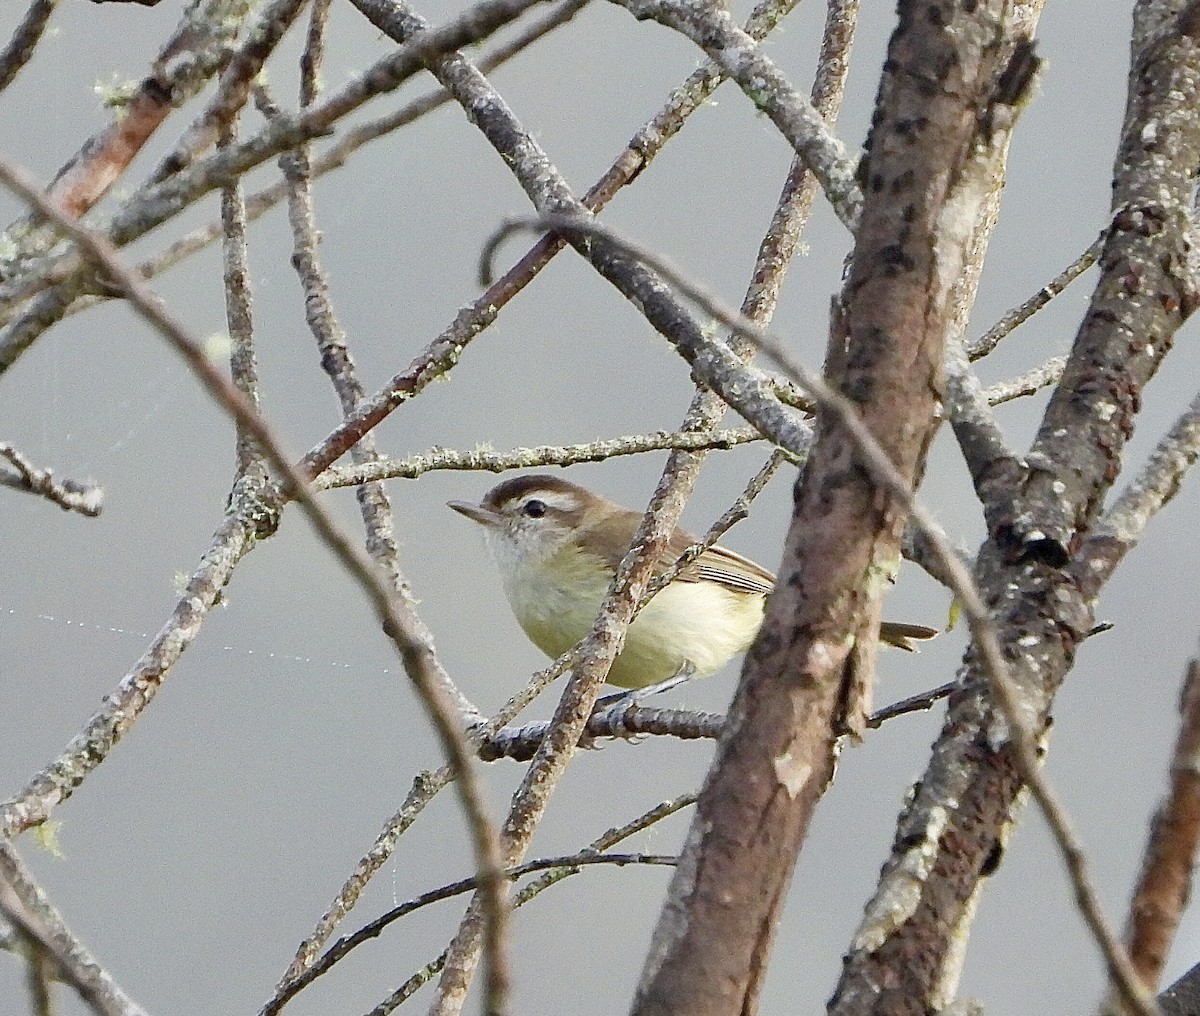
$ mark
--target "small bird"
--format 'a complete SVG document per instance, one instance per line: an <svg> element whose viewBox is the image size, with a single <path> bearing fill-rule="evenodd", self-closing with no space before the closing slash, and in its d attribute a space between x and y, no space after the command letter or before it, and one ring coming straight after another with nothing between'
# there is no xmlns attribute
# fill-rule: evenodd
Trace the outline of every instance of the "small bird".
<svg viewBox="0 0 1200 1016"><path fill-rule="evenodd" d="M621 559L629 548L643 516L557 476L538 474L510 478L491 489L479 504L451 500L447 506L482 525L512 611L531 642L553 659L571 648L590 631ZM719 545L706 549L645 605L628 629L624 647L611 666L607 681L621 688L640 689L663 683L681 674L703 676L714 672L752 643L762 623L766 597L774 589L775 577L760 565ZM881 641L912 652L911 641L932 638L938 631L924 626L884 622L880 628ZM655 572L660 574L698 539L677 527Z"/></svg>

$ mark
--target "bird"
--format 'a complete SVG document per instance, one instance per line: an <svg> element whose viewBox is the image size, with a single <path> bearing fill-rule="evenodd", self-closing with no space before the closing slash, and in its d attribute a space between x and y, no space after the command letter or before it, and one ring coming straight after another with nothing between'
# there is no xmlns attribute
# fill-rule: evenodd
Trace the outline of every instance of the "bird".
<svg viewBox="0 0 1200 1016"><path fill-rule="evenodd" d="M513 614L530 641L552 659L567 651L590 632L619 564L633 539L643 516L568 480L548 474L531 474L505 480L487 492L480 503L452 500L447 506L481 525ZM648 689L682 678L710 675L751 645L763 621L766 599L775 586L775 576L756 562L717 544L705 549L646 604L628 628L624 645L610 668L608 683L625 689ZM922 625L882 622L879 639L888 644L913 652L913 642L932 638L938 631ZM654 572L659 575L698 540L685 530L676 527Z"/></svg>

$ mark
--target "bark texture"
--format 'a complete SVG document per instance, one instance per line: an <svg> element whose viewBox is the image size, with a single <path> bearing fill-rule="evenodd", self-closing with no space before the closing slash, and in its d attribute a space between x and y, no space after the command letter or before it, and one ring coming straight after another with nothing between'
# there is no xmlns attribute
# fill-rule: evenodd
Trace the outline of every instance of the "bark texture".
<svg viewBox="0 0 1200 1016"><path fill-rule="evenodd" d="M903 514L864 467L852 438L833 415L824 414L809 462L798 484L779 585L758 642L750 654L653 943L633 1010L639 1016L755 1012L779 912L812 811L832 774L838 732L860 712L872 668L881 594L898 562ZM916 484L935 425L935 410L941 398L944 340L952 319L951 289L960 271L977 208L963 206L959 187L978 145L987 143L998 81L1014 49L1005 34L1007 4L903 3L889 51L868 146L859 174L865 197L852 267L831 334L826 377L847 397L906 482Z"/></svg>

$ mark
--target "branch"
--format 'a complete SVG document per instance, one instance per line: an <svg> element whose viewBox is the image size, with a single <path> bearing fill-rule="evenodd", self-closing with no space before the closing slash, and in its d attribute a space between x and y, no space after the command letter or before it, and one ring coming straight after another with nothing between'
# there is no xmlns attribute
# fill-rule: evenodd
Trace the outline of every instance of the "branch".
<svg viewBox="0 0 1200 1016"><path fill-rule="evenodd" d="M1198 50L1191 39L1171 30L1151 44L1157 58L1146 64L1144 40L1135 40L1128 121L1116 166L1118 199L1141 188L1180 211L1161 221L1149 211L1139 227L1126 221L1109 240L1103 262L1107 270L1085 326L1060 391L1074 390L1078 426L1097 430L1084 435L1056 409L1056 426L1043 419L1043 445L1060 429L1061 447L1053 453L1073 479L1055 494L1056 465L1034 456L1032 482L1019 494L1010 519L988 525L990 533L976 560L975 573L1009 656L1009 673L1024 702L1024 712L1038 728L1045 722L1054 694L1074 660L1076 647L1093 628L1092 604L1097 588L1069 566L1080 562L1070 541L1063 543L1065 519L1074 529L1076 508L1087 514L1089 498L1106 489L1116 474L1112 457L1125 441L1088 413L1113 415L1117 430L1128 423L1135 392L1123 384L1148 370L1145 360L1158 360L1176 324L1172 288L1154 293L1163 272L1175 268L1183 213L1191 188L1184 178L1195 167L1195 118L1174 106L1194 85ZM996 739L1006 731L993 709L991 686L977 652L967 656L960 695L955 695L929 765L898 825L894 849L845 971L832 1011L836 1016L899 1007L911 999L928 1005L929 993L954 991L956 961L970 922L980 881L989 874L1014 820L1021 789L1028 779L1009 746ZM1110 972L1121 969L1122 991L1141 1012L1153 1011L1153 1001L1112 943L1105 950ZM1091 377L1115 388L1091 391L1080 383L1097 364L1086 362L1104 347L1103 364ZM902 969L913 984L885 992L879 974ZM1125 258L1131 253L1159 264L1148 276ZM917 949L932 962L918 971L905 962ZM1095 934L1109 935L1090 906L1084 913ZM1070 454L1080 441L1101 441L1081 457ZM887 900L905 899L904 914L887 913ZM1139 4L1136 19L1163 8L1156 4ZM1026 499L1029 488L1049 495L1043 504ZM1143 335L1154 336L1154 352L1137 344ZM950 1001L943 993L931 1001L934 1009ZM1073 865L1082 858L1073 848L1066 853ZM1156 181L1155 161L1165 172ZM1130 302L1118 299L1124 287Z"/></svg>
<svg viewBox="0 0 1200 1016"><path fill-rule="evenodd" d="M83 944L76 938L15 851L7 840L0 840L0 913L51 958L56 976L73 987L98 1016L146 1016L145 1011L125 994L109 973L103 969Z"/></svg>
<svg viewBox="0 0 1200 1016"><path fill-rule="evenodd" d="M762 55L754 39L736 27L728 10L720 5L678 3L673 0L616 0L639 20L652 19L689 37L739 86L756 107L769 117L819 181L837 216L850 231L856 228L862 205L862 194L854 178L855 168L844 146L806 97L795 90L771 60Z"/></svg>
<svg viewBox="0 0 1200 1016"><path fill-rule="evenodd" d="M344 959L357 947L380 936L388 926L422 908L484 887L484 879L476 875L430 890L407 902L394 907L352 934L338 940L298 978L289 982L260 1010L260 1016L274 1016L297 994ZM565 869L565 874L577 872L586 867L601 865L625 866L630 865L672 866L676 865L675 855L639 854L601 854L586 851L575 854L533 860L504 870L501 875L508 881L514 881L529 874L557 869Z"/></svg>
<svg viewBox="0 0 1200 1016"><path fill-rule="evenodd" d="M346 487L379 480L396 479L414 479L429 471L442 470L499 472L543 466L565 467L573 464L602 461L616 457L672 449L705 450L726 450L748 443L764 440L763 435L751 426L734 429L707 432L659 431L647 434L624 436L571 445L547 445L496 452L484 447L466 451L435 447L426 452L399 459L380 458L374 463L349 467L331 467L316 477L315 484L321 489Z"/></svg>
<svg viewBox="0 0 1200 1016"><path fill-rule="evenodd" d="M67 511L75 511L89 517L98 517L103 507L103 490L98 484L70 479L56 480L51 470L38 468L9 443L0 441L0 457L10 463L15 472L0 470L0 485L27 492L43 497Z"/></svg>
<svg viewBox="0 0 1200 1016"><path fill-rule="evenodd" d="M1200 455L1200 393L1185 412L1159 441L1140 473L1127 484L1083 544L1076 573L1085 588L1098 590L1129 551L1135 546L1149 522L1178 492L1184 477Z"/></svg>
<svg viewBox="0 0 1200 1016"><path fill-rule="evenodd" d="M1074 342L1063 379L1055 390L1028 458L1030 472L1009 514L1013 531L1007 538L1014 554L1038 555L1061 565L1069 559L1071 540L1091 523L1120 468L1121 452L1132 433L1142 391L1159 367L1175 333L1200 302L1195 271L1184 253L1194 241L1195 227L1191 207L1196 166L1200 163L1200 124L1193 115L1191 98L1200 86L1200 29L1190 3L1156 35L1135 41L1126 119L1115 164L1112 217L1105 239L1100 280Z"/></svg>
<svg viewBox="0 0 1200 1016"><path fill-rule="evenodd" d="M27 12L16 28L9 42L0 53L0 92L8 87L32 56L35 49L43 34L58 0L32 0Z"/></svg>
<svg viewBox="0 0 1200 1016"><path fill-rule="evenodd" d="M686 794L658 805L620 827L610 829L592 842L581 854L585 856L610 849L618 843L694 803L696 794ZM445 952L411 978L376 1010L391 1012L408 997L442 969L446 956ZM520 907L557 882L581 869L574 867L558 867L550 870L540 878L533 881L515 895L513 907ZM278 987L274 996L260 1012L259 1016L275 1016L285 1003L319 974L303 975L303 983L296 983L301 975L289 975ZM339 946L335 945L319 962L327 970L333 963L326 958ZM315 966L311 959L305 966L305 971Z"/></svg>
<svg viewBox="0 0 1200 1016"><path fill-rule="evenodd" d="M1180 700L1180 725L1171 765L1169 796L1160 806L1151 823L1141 871L1131 904L1125 936L1133 963L1144 984L1151 990L1158 984L1183 912L1191 894L1192 877L1200 839L1200 773L1195 762L1200 755L1200 661L1191 661ZM1127 1012L1113 988L1102 1011L1108 1016Z"/></svg>
<svg viewBox="0 0 1200 1016"><path fill-rule="evenodd" d="M150 175L148 183L155 184L179 172L192 163L197 155L214 143L222 130L231 123L248 99L252 85L267 61L308 0L271 0L247 31L239 47L226 60L214 95L202 113L197 117L168 154Z"/></svg>
<svg viewBox="0 0 1200 1016"><path fill-rule="evenodd" d="M353 153L366 144L410 124L448 102L449 96L444 89L437 88L386 115L352 127L328 147L312 158L311 174L314 179L342 167ZM499 44L479 62L484 73L503 65L549 33L566 24L588 4L591 0L565 0L557 8L518 33L509 41ZM221 222L213 222L189 232L137 266L138 273L148 280L173 267L214 242L221 234ZM247 222L255 221L288 197L289 185L284 178L251 194L246 199ZM74 314L110 298L102 293L75 300L66 313Z"/></svg>
<svg viewBox="0 0 1200 1016"><path fill-rule="evenodd" d="M973 361L989 355L1003 339L1066 289L1068 285L1081 275L1097 261L1103 247L1104 236L1100 235L1074 262L1022 304L1010 311L979 338L968 344L968 356Z"/></svg>
<svg viewBox="0 0 1200 1016"><path fill-rule="evenodd" d="M408 369L392 378L388 385L369 399L359 411L305 456L304 463L315 475L337 460L361 437L389 415L397 407L416 395L430 382L444 375L458 360L465 346L495 319L497 313L535 277L564 245L562 239L549 235L538 241L510 270L456 316L455 320L415 359ZM622 187L632 182L724 79L714 66L706 62L674 90L660 112L637 131L606 173L585 195L583 204L594 211L603 207ZM746 23L747 32L756 39L766 36L797 0L760 0Z"/></svg>
<svg viewBox="0 0 1200 1016"><path fill-rule="evenodd" d="M82 216L106 194L170 114L197 93L223 63L248 11L246 5L235 0L205 0L189 5L176 29L159 51L147 75L126 94L113 98L114 114L109 123L85 142L60 170L47 190L48 197L74 219ZM0 288L0 301L26 298L34 293L23 282L34 258L47 252L58 241L59 232L38 215L14 223L5 233L9 249L0 261L0 277L13 281Z"/></svg>
<svg viewBox="0 0 1200 1016"><path fill-rule="evenodd" d="M157 184L143 187L117 211L103 230L114 247L123 247L184 209L200 197L284 151L329 131L334 124L375 96L393 90L424 69L427 62L443 52L482 40L542 0L483 0L418 42L403 47L376 63L350 85L295 117L285 117L246 141L198 160L185 170ZM75 251L28 264L17 288L0 289L3 310L9 310L40 293L14 318L0 338L0 373L7 369L38 335L63 316L70 304L91 285L84 261ZM50 294L42 291L54 285Z"/></svg>

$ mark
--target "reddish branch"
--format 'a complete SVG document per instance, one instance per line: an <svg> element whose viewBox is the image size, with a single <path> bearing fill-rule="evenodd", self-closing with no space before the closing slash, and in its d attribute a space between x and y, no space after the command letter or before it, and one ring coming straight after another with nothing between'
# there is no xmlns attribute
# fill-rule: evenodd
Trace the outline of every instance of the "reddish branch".
<svg viewBox="0 0 1200 1016"><path fill-rule="evenodd" d="M1133 963L1145 984L1152 988L1159 980L1183 910L1189 898L1200 830L1200 661L1192 661L1180 703L1181 723L1171 767L1169 796L1153 818L1142 871L1132 904L1126 938Z"/></svg>

